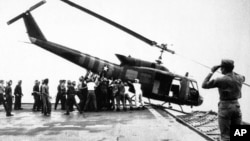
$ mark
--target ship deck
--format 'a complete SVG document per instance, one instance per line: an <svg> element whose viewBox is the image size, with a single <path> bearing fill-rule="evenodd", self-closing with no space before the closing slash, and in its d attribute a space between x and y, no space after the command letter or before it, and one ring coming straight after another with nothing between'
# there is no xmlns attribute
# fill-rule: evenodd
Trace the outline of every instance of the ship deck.
<svg viewBox="0 0 250 141"><path fill-rule="evenodd" d="M149 106L144 110L123 111L117 112L113 111L87 112L81 114L74 110L69 116L64 115L64 111L60 110L52 110L51 116L44 116L39 112L32 112L32 104L23 104L23 110L13 111L14 116L10 117L5 117L5 112L2 105L0 107L0 140L17 141L38 141L42 140L51 141L76 141L80 140L91 141L153 141L192 141L197 140L201 141L207 140L186 126L180 123L174 118L162 110Z"/></svg>

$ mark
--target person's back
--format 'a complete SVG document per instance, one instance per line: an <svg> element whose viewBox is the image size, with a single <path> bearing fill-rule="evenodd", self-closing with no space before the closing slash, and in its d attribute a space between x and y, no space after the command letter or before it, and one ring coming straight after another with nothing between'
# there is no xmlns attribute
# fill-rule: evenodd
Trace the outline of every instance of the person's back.
<svg viewBox="0 0 250 141"><path fill-rule="evenodd" d="M14 95L21 95L22 94L22 90L20 85L16 85L14 92Z"/></svg>
<svg viewBox="0 0 250 141"><path fill-rule="evenodd" d="M87 83L87 87L89 91L94 91L96 86L94 82L92 81L91 81Z"/></svg>
<svg viewBox="0 0 250 141"><path fill-rule="evenodd" d="M48 90L48 86L44 84L42 86L42 94L45 96L49 96Z"/></svg>
<svg viewBox="0 0 250 141"><path fill-rule="evenodd" d="M7 85L9 86L6 86L5 91L6 99L8 97L12 98L12 90L11 86Z"/></svg>
<svg viewBox="0 0 250 141"><path fill-rule="evenodd" d="M125 88L123 83L120 83L118 86L119 91L122 96L125 92Z"/></svg>
<svg viewBox="0 0 250 141"><path fill-rule="evenodd" d="M133 84L135 91L136 94L141 94L141 84L137 82L138 83L133 83Z"/></svg>
<svg viewBox="0 0 250 141"><path fill-rule="evenodd" d="M39 93L39 85L34 85L33 88L33 92Z"/></svg>
<svg viewBox="0 0 250 141"><path fill-rule="evenodd" d="M241 91L242 83L244 82L244 78L241 76L234 73L228 73L226 75L215 80L215 86L219 88L220 100L235 100L241 98Z"/></svg>
<svg viewBox="0 0 250 141"><path fill-rule="evenodd" d="M73 95L74 97L75 91L73 86L69 86L67 91L67 95L70 96L72 96Z"/></svg>
<svg viewBox="0 0 250 141"><path fill-rule="evenodd" d="M93 79L91 77L87 82L87 86L88 92L87 99L84 107L84 111L86 111L88 106L90 105L88 104L93 105L95 111L97 111L97 104L95 91L96 85Z"/></svg>

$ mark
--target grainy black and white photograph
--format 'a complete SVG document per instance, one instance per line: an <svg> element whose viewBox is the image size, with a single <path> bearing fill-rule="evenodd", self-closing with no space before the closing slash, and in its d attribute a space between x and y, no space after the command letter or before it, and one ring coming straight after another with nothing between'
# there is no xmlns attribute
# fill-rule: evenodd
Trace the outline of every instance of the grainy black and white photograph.
<svg viewBox="0 0 250 141"><path fill-rule="evenodd" d="M104 0L0 0L0 141L109 141L223 141L242 140L250 131L241 127L250 127L250 79L250 65L249 61L250 47L250 0L244 0Z"/></svg>

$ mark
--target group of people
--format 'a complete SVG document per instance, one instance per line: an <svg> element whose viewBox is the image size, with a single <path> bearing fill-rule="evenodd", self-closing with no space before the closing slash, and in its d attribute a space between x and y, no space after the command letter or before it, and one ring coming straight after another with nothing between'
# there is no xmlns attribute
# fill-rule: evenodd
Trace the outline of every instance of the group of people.
<svg viewBox="0 0 250 141"><path fill-rule="evenodd" d="M85 77L81 76L77 86L76 81L67 80L60 80L57 88L57 92L54 106L54 110L57 110L58 105L60 101L61 106L61 110L66 110L65 115L69 115L72 110L73 112L75 108L81 113L85 111L91 111L114 110L118 111L122 110L126 111L129 107L130 110L139 109L144 109L144 103L142 98L142 94L141 85L138 79L135 79L133 82L129 81L124 82L120 79L111 80L104 77L99 77L95 75L95 77ZM22 110L21 103L21 99L23 95L21 86L22 82L21 79L16 86L14 92L14 97L12 94L12 80L8 81L4 87L4 81L0 79L0 105L2 104L6 112L6 116L13 116L12 111L13 102L13 98L15 98L14 110ZM33 111L41 111L45 115L50 115L52 107L51 101L51 97L49 93L49 79L45 79L40 82L37 79L33 87L32 95L34 98ZM77 96L79 100L76 100L76 96ZM134 100L135 104L132 104Z"/></svg>
<svg viewBox="0 0 250 141"><path fill-rule="evenodd" d="M33 111L40 111L45 115L50 115L51 113L51 106L52 106L50 101L51 97L49 94L49 89L48 82L49 84L49 79L45 79L41 81L43 82L42 83L40 87L40 83L37 79L35 82L35 85L34 85L32 94L34 98Z"/></svg>
<svg viewBox="0 0 250 141"><path fill-rule="evenodd" d="M124 82L120 79L113 80L109 80L104 77L89 77L91 78L81 76L79 79L79 82L77 86L75 81L67 80L67 89L66 86L66 80L60 80L57 88L58 92L56 96L55 106L54 108L56 111L59 101L61 102L61 110L66 110L66 115L70 115L70 111L74 110L73 106L75 106L81 114L84 111L94 111L109 110L113 110L120 111L122 108L125 112L127 109L127 101L129 104L129 110L144 108L144 104L142 99L142 95L141 86L137 78L133 83L128 81L129 82ZM135 100L135 107L133 106L132 101L133 96ZM76 102L75 96L77 96L79 100L79 103Z"/></svg>
<svg viewBox="0 0 250 141"><path fill-rule="evenodd" d="M0 80L0 106L1 104L3 105L6 112L6 116L13 116L12 111L13 100L12 89L12 80L7 81L6 86L4 86L4 80ZM17 110L22 110L21 103L21 97L23 96L21 84L23 84L22 83L21 79L16 86L14 90L15 101L14 105L14 109Z"/></svg>

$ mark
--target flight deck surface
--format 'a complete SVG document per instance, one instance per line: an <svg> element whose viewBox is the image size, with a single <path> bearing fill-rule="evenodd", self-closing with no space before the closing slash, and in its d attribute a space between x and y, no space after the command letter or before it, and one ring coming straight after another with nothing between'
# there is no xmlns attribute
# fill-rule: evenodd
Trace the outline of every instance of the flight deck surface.
<svg viewBox="0 0 250 141"><path fill-rule="evenodd" d="M149 106L144 110L123 111L117 112L113 111L87 112L80 114L76 111L71 112L70 116L64 115L64 111L60 110L52 110L51 116L44 116L39 112L34 112L31 110L32 104L26 104L23 106L24 110L13 111L14 116L10 117L6 117L2 104L0 107L0 140L13 141L38 141L42 140L51 141L76 141L80 140L89 141L87 140L94 141L159 141L201 141L206 140L198 134L187 127L177 122L174 118L163 111Z"/></svg>

